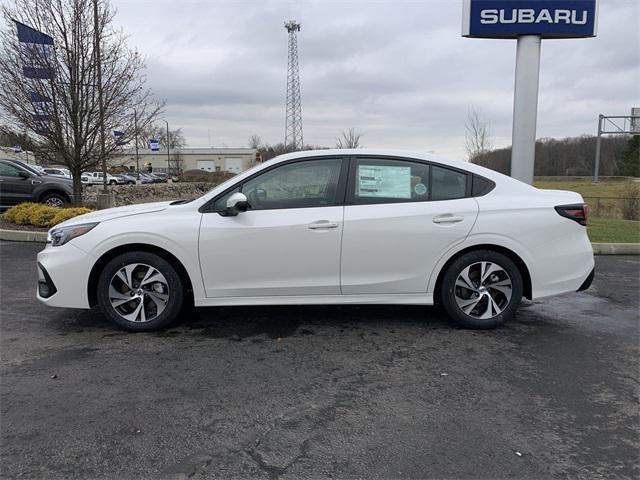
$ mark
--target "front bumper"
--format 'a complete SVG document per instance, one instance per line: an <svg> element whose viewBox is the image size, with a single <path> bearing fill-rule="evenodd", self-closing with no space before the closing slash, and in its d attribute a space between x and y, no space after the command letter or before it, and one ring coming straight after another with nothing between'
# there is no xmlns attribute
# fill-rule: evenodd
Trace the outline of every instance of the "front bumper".
<svg viewBox="0 0 640 480"><path fill-rule="evenodd" d="M52 247L48 245L45 249L38 253L37 259L38 265L38 287L36 291L37 299L43 303L50 306L72 308L90 308L88 297L88 283L90 272L95 260L92 256L76 247L71 243L58 247Z"/></svg>

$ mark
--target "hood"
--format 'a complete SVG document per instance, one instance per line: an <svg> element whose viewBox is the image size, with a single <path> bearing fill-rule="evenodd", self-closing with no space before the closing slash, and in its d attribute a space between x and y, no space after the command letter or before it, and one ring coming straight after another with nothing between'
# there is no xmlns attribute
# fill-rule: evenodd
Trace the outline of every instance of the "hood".
<svg viewBox="0 0 640 480"><path fill-rule="evenodd" d="M161 211L167 208L173 201L158 202L139 204L100 210L75 217L67 221L61 223L52 228L95 222L102 222L132 215L136 215Z"/></svg>
<svg viewBox="0 0 640 480"><path fill-rule="evenodd" d="M58 175L48 174L44 174L39 177L48 183L54 183L66 186L73 187L73 181L69 178L64 176Z"/></svg>

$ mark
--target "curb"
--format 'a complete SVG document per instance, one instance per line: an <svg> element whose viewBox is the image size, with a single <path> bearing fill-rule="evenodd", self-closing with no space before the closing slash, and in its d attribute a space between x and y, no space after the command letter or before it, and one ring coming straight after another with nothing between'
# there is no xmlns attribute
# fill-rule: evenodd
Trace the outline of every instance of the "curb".
<svg viewBox="0 0 640 480"><path fill-rule="evenodd" d="M592 243L594 255L640 255L640 243ZM47 232L32 231L16 230L0 229L0 240L30 242L36 242L45 243L47 238Z"/></svg>
<svg viewBox="0 0 640 480"><path fill-rule="evenodd" d="M18 230L0 229L0 240L14 241L46 243L47 237L47 232L33 231Z"/></svg>
<svg viewBox="0 0 640 480"><path fill-rule="evenodd" d="M593 250L595 255L640 255L640 243L592 243Z"/></svg>

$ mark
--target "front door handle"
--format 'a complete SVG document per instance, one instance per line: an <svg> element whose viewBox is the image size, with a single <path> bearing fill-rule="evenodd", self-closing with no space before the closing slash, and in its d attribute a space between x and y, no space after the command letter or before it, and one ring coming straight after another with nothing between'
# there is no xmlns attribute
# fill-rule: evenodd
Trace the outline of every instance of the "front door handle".
<svg viewBox="0 0 640 480"><path fill-rule="evenodd" d="M451 214L443 214L445 215L440 215L433 218L433 222L437 224L459 223L460 222L464 220L464 217Z"/></svg>
<svg viewBox="0 0 640 480"><path fill-rule="evenodd" d="M338 227L338 223L327 221L329 220L323 220L315 222L314 222L308 225L308 228L312 230L327 229L331 229L336 228Z"/></svg>

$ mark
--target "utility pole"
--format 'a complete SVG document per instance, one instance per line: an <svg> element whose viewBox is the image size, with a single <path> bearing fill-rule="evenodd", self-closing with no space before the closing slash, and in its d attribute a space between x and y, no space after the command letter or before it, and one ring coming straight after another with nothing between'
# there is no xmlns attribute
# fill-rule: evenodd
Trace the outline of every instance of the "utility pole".
<svg viewBox="0 0 640 480"><path fill-rule="evenodd" d="M102 161L103 185L103 193L108 194L107 185L107 173L105 151L105 138L104 115L104 109L102 83L101 64L100 41L100 31L98 15L98 0L93 0L94 16L94 47L96 58L97 88L98 92L99 112L100 140L100 153Z"/></svg>
<svg viewBox="0 0 640 480"><path fill-rule="evenodd" d="M302 25L293 20L291 20L284 25L289 34L288 49L287 83L286 106L285 137L285 147L289 147L295 150L303 150L303 140L300 84L298 58L297 35Z"/></svg>

